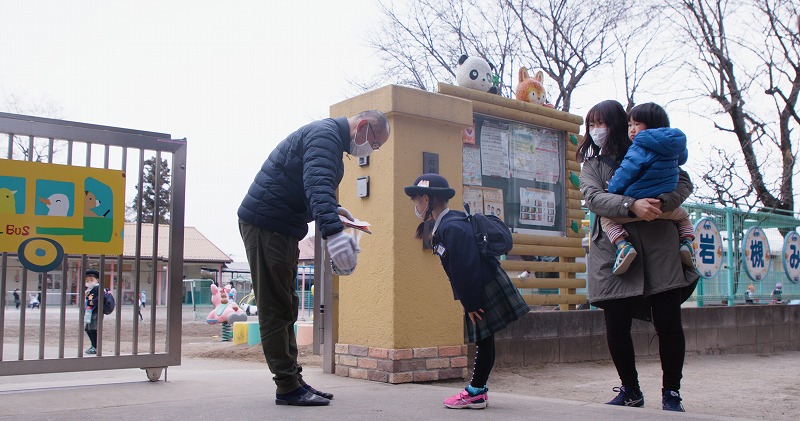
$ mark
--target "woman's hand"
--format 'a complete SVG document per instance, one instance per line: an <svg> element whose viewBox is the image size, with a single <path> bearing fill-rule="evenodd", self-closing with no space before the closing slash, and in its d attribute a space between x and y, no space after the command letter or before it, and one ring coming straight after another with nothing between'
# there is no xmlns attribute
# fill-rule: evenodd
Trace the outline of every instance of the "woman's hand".
<svg viewBox="0 0 800 421"><path fill-rule="evenodd" d="M484 309L480 309L477 311L467 313L472 323L475 325L477 324L476 319L477 317L477 320L482 320L482 318L479 314L484 313Z"/></svg>
<svg viewBox="0 0 800 421"><path fill-rule="evenodd" d="M645 221L652 221L662 214L661 207L661 201L653 198L645 198L641 199L636 199L630 209L635 215Z"/></svg>

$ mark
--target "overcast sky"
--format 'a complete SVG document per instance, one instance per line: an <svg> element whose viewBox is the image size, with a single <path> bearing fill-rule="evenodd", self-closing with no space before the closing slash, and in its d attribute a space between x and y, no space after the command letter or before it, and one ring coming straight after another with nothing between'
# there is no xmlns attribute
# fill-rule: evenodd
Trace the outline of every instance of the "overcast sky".
<svg viewBox="0 0 800 421"><path fill-rule="evenodd" d="M166 133L188 140L186 226L194 226L237 261L246 261L238 231L236 210L260 165L277 143L296 128L312 120L327 117L330 105L352 96L354 91L347 81L368 71L370 52L363 45L363 31L375 18L376 10L372 0L302 1L24 1L0 1L0 15L5 19L0 28L0 103L12 95L29 107L48 102L58 108L57 118L90 123Z"/></svg>
<svg viewBox="0 0 800 421"><path fill-rule="evenodd" d="M0 54L0 104L13 95L30 108L49 103L59 109L55 118L171 134L173 138L188 138L186 225L195 227L236 261L246 261L238 230L236 211L259 166L277 143L296 128L315 119L327 117L330 105L352 96L356 90L347 81L376 74L378 62L369 58L375 53L365 46L366 31L380 19L374 0L215 1L195 0L149 1L0 1ZM624 98L613 74L594 78L602 90L583 90L594 94L576 98L572 112L582 116L591 105L605 98ZM693 141L700 143L714 135L714 129L685 119L685 132L694 131ZM672 109L672 121L682 118Z"/></svg>

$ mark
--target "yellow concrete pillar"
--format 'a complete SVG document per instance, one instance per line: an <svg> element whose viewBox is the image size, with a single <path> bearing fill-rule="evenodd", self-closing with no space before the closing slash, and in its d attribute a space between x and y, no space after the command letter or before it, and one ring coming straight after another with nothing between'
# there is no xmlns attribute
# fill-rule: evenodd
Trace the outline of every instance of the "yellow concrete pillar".
<svg viewBox="0 0 800 421"><path fill-rule="evenodd" d="M453 300L452 291L439 260L413 236L419 222L412 209L412 203L402 189L423 172L423 151L439 155L439 173L446 177L457 192L451 202L456 209L461 209L462 149L462 130L472 125L472 103L467 100L405 87L391 85L366 93L331 106L331 117L350 116L368 108L384 112L390 120L391 134L388 142L370 156L368 165L360 166L357 159L345 160L345 175L339 187L339 202L358 218L371 223L373 234L361 237L358 265L354 274L334 281L336 328L334 333L336 374L393 383L433 380L466 376L466 348L463 336L463 311L459 302ZM357 197L356 184L359 177L369 177L369 197Z"/></svg>

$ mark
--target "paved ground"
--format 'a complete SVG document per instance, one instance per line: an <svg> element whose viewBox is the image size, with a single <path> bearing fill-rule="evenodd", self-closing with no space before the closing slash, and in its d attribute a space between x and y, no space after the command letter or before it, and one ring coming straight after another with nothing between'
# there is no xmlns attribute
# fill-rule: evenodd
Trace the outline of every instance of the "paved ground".
<svg viewBox="0 0 800 421"><path fill-rule="evenodd" d="M300 350L308 382L316 387L337 394L331 406L323 408L288 408L274 405L275 388L258 347L236 346L218 341L219 328L194 320L190 309L184 312L182 365L169 368L166 381L148 382L143 371L137 369L0 377L0 419L42 419L65 420L104 419L181 419L216 420L223 416L247 419L440 419L483 419L487 417L512 420L536 418L596 420L673 419L755 419L788 420L800 419L800 352L765 355L688 355L682 389L688 414L671 414L660 410L660 367L657 359L640 359L638 367L647 402L644 409L610 407L600 403L614 397L611 388L617 385L615 370L610 362L552 364L536 367L496 368L490 379L490 407L484 411L448 410L442 406L442 400L464 386L464 381L393 385L344 378L321 373L319 356L309 355L308 346ZM16 311L6 313L4 359L13 359L17 348L10 343L14 336ZM67 343L73 343L78 335L86 335L76 326L70 328ZM25 334L36 339L35 319ZM59 335L47 333L47 342L56 341ZM36 358L37 352L26 352L26 358ZM58 323L49 323L48 330L57 327Z"/></svg>
<svg viewBox="0 0 800 421"><path fill-rule="evenodd" d="M11 381L6 377L0 386L0 420L150 420L215 420L223 419L272 420L294 419L311 420L382 420L415 419L419 420L484 419L525 420L535 418L541 419L618 421L648 419L702 420L721 419L737 419L691 413L684 414L668 413L660 410L612 407L600 404L500 393L490 394L490 406L484 410L452 410L442 407L441 398L453 389L438 386L413 384L391 385L326 375L317 368L306 369L308 382L336 395L330 406L311 408L276 406L273 401L274 387L261 363L195 359L186 359L181 366L169 368L166 381L152 382L144 381L144 374L137 370L116 370L103 372L17 376Z"/></svg>

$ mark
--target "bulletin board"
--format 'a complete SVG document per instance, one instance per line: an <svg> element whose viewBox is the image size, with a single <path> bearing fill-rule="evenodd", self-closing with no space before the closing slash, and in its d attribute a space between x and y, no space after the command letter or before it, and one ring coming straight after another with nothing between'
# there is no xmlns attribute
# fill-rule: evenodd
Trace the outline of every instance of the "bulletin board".
<svg viewBox="0 0 800 421"><path fill-rule="evenodd" d="M473 211L499 216L514 232L549 235L565 235L566 213L564 176L566 132L476 113L473 126L463 131L463 198Z"/></svg>

